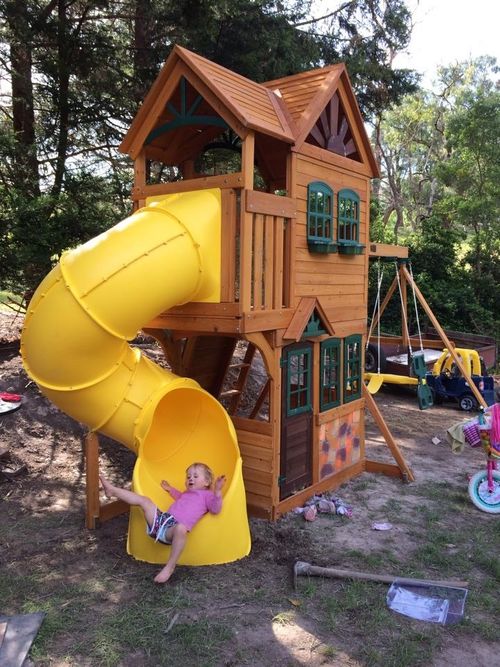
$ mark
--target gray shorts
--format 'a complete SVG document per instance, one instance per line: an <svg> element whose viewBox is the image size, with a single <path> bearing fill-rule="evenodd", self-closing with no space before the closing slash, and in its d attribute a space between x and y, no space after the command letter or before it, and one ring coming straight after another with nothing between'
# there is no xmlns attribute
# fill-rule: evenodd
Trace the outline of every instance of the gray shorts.
<svg viewBox="0 0 500 667"><path fill-rule="evenodd" d="M178 522L169 512L161 512L157 507L156 510L153 525L147 527L147 534L157 541L167 545L171 545L171 541L166 536L168 529L178 524Z"/></svg>

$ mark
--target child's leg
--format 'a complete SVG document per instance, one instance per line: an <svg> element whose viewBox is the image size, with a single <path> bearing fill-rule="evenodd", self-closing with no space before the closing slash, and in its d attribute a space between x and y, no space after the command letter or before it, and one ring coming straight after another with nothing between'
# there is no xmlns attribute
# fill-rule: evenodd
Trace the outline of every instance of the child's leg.
<svg viewBox="0 0 500 667"><path fill-rule="evenodd" d="M173 573L178 560L185 546L187 537L187 528L182 524L178 524L167 531L167 537L172 540L171 550L169 559L163 569L158 573L154 579L156 583L166 583Z"/></svg>
<svg viewBox="0 0 500 667"><path fill-rule="evenodd" d="M113 485L101 475L100 480L105 493L107 497L115 497L127 503L127 504L141 507L144 513L147 522L149 526L152 526L155 517L156 507L154 503L147 497L125 489Z"/></svg>

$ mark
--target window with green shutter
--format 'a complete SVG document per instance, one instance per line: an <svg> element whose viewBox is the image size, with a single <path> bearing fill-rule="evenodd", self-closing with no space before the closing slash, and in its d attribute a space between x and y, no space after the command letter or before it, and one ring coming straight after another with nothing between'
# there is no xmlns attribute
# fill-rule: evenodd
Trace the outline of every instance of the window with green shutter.
<svg viewBox="0 0 500 667"><path fill-rule="evenodd" d="M298 348L288 353L288 357L286 363L288 364L287 373L288 380L287 393L287 416L298 414L305 412L311 411L311 384L312 362L312 350L309 348Z"/></svg>
<svg viewBox="0 0 500 667"><path fill-rule="evenodd" d="M338 248L339 252L345 254L361 254L364 249L364 245L359 243L360 202L359 194L346 188L338 192L338 202L337 206L338 218L337 232Z"/></svg>
<svg viewBox="0 0 500 667"><path fill-rule="evenodd" d="M362 356L361 349L361 335L355 334L344 339L344 359L343 398L343 402L346 403L361 397L361 382L363 381L362 374L361 360Z"/></svg>
<svg viewBox="0 0 500 667"><path fill-rule="evenodd" d="M321 376L320 399L320 410L324 411L339 405L341 396L341 385L340 381L341 375L340 355L341 351L340 343L339 339L332 338L322 342L320 347L321 353L320 368Z"/></svg>
<svg viewBox="0 0 500 667"><path fill-rule="evenodd" d="M308 246L310 251L323 253L336 252L336 243L334 243L334 219L333 215L334 197L333 191L326 183L320 182L313 182L308 185L307 218L307 236Z"/></svg>

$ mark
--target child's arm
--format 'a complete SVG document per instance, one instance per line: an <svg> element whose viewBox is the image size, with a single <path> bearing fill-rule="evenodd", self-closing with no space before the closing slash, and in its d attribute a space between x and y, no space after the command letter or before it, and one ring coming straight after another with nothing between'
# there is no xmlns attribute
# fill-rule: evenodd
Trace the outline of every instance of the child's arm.
<svg viewBox="0 0 500 667"><path fill-rule="evenodd" d="M215 482L215 495L221 497L221 492L224 485L226 481L226 475L222 475L218 477L217 478Z"/></svg>
<svg viewBox="0 0 500 667"><path fill-rule="evenodd" d="M179 498L182 493L174 487L169 484L167 480L162 480L160 484L162 489L166 491L175 499Z"/></svg>
<svg viewBox="0 0 500 667"><path fill-rule="evenodd" d="M222 505L222 489L226 481L225 475L217 477L214 487L214 493L208 503L208 508L209 512L213 514L217 514L221 511Z"/></svg>

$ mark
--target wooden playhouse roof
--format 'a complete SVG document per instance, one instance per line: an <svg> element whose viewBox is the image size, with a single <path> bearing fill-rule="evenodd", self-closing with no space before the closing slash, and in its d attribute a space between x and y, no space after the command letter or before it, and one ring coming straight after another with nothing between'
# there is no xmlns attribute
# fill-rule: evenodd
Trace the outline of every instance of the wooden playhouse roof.
<svg viewBox="0 0 500 667"><path fill-rule="evenodd" d="M305 141L330 99L337 93L340 97L353 130L360 158L375 176L379 171L364 126L363 121L344 66L339 64L298 74L261 84L256 83L176 44L144 100L120 146L120 150L135 159L144 146L151 157L161 153L176 164L176 148L182 144L184 160L189 157L189 148L193 154L221 132L221 125L207 125L206 120L216 117L244 138L250 129L297 148ZM179 100L179 87L183 79L202 99L201 105L185 123L180 123L181 107L184 114L190 103L183 87L183 99ZM172 149L162 136L162 128L172 127L175 122L179 127L175 130L182 135L182 141L176 140ZM202 118L204 122L197 125L197 120ZM177 93L176 104L171 103Z"/></svg>

